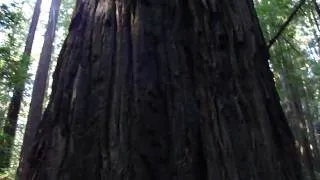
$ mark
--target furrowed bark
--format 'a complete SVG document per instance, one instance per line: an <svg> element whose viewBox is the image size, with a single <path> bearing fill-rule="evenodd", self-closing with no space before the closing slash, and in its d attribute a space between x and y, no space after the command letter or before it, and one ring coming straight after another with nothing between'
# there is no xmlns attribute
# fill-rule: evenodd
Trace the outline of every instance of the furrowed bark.
<svg viewBox="0 0 320 180"><path fill-rule="evenodd" d="M299 161L294 143L294 139L281 108L267 60L268 56L267 47L260 30L252 2L241 0L194 1L149 0L145 1L113 0L89 0L82 2L78 1L77 10L70 27L70 32L59 57L54 77L52 95L37 134L30 161L33 168L28 176L31 179L106 179L119 180L180 179L189 180L202 179L245 180L249 179L264 180L301 180Z"/></svg>

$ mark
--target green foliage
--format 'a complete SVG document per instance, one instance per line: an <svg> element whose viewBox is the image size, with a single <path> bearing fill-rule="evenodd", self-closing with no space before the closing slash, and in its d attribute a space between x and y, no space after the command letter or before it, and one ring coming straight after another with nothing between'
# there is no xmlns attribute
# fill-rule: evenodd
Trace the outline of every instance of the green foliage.
<svg viewBox="0 0 320 180"><path fill-rule="evenodd" d="M63 36L65 37L68 32L68 27L70 23L72 14L73 13L73 9L75 5L75 0L62 0L61 8L60 9L59 20L57 26L59 30L60 28L63 32Z"/></svg>
<svg viewBox="0 0 320 180"><path fill-rule="evenodd" d="M1 134L0 135L0 154L9 154L11 153L11 149L9 145L13 143L10 142L14 141L13 137L10 136L4 133L3 133ZM10 157L6 156L0 156L0 163L3 163L10 162ZM0 172L3 173L7 171L7 169L0 169Z"/></svg>
<svg viewBox="0 0 320 180"><path fill-rule="evenodd" d="M22 45L24 37L23 36L23 24L26 20L23 17L23 13L21 7L23 3L10 3L9 5L3 4L0 5L0 33L3 39L1 40L0 47L0 111L5 111L8 101L10 99L9 94L12 90L14 86L21 83L27 76L23 73L27 67L30 63L29 58L23 57L21 53Z"/></svg>
<svg viewBox="0 0 320 180"><path fill-rule="evenodd" d="M20 7L19 6L18 4L13 2L14 3L6 4L0 4L0 30L13 28L17 26L17 23L22 21L23 19L22 13L16 10Z"/></svg>
<svg viewBox="0 0 320 180"><path fill-rule="evenodd" d="M274 71L277 88L282 99L285 99L288 94L288 87L285 87L285 84L292 86L295 90L299 90L300 98L307 98L302 96L306 88L312 88L310 87L305 87L305 83L319 78L320 72L319 68L320 66L319 62L315 61L308 51L309 46L318 46L314 38L306 42L305 38L313 35L310 31L306 31L306 27L314 28L314 24L310 24L309 20L305 15L314 11L314 7L310 3L303 6L303 10L299 10L297 15L281 35L276 42L270 49L272 67ZM279 29L280 25L284 23L289 16L294 6L298 2L289 0L270 0L266 1L262 1L255 6L259 17L263 32L267 40L271 39ZM308 101L312 101L314 99L308 99ZM319 84L317 83L313 85Z"/></svg>
<svg viewBox="0 0 320 180"><path fill-rule="evenodd" d="M23 2L14 2L7 4L0 3L0 148L1 154L10 154L12 149L7 145L14 141L13 137L10 136L4 133L2 129L5 123L8 104L11 98L11 93L14 87L22 85L28 76L25 72L27 72L28 67L30 63L30 57L24 57L22 54L25 31L24 27L26 20L23 13L22 8ZM8 167L5 169L0 169L0 177L6 176L11 169ZM0 163L10 162L10 157L4 157L0 156Z"/></svg>
<svg viewBox="0 0 320 180"><path fill-rule="evenodd" d="M4 8L4 11L0 11L0 28L3 35L3 40L0 44L0 86L6 86L10 89L21 80L22 76L21 71L26 68L25 64L29 62L26 58L22 58L21 49L24 37L22 36L23 24L26 20L24 19L22 9L21 10L22 3L11 3L8 5L4 4L0 5L0 9Z"/></svg>
<svg viewBox="0 0 320 180"><path fill-rule="evenodd" d="M24 55L20 52L24 49L20 48L24 45L24 36L27 32L25 27L24 27L26 20L22 18L20 20L18 17L24 17L21 8L21 4L16 3L12 8L10 4L6 4L2 7L10 6L10 11L6 11L6 15L0 17L7 17L2 19L4 23L2 27L3 31L0 30L5 36L3 43L0 43L0 128L1 126L1 117L5 118L8 102L10 99L10 93L14 87L23 85L26 81L31 82L29 78L30 75L26 73L29 68L32 58ZM55 63L55 59L60 48L61 48L62 42L65 38L67 34L73 10L75 4L75 0L62 0L57 28L55 43L55 52L52 57L53 67ZM14 150L10 168L6 169L6 173L10 173L10 177L14 177L15 167L17 167L18 157L19 153L17 153L21 143L21 138L23 135L23 128L18 130ZM1 134L1 127L0 130L0 134L7 143L11 139L3 134ZM31 90L29 85L27 84L25 93L28 94ZM5 157L0 157L0 162L7 159ZM6 18L15 13L16 17ZM25 101L22 107L29 105ZM19 115L26 116L22 111ZM1 147L5 147L5 144L0 145L0 151ZM14 19L16 21L7 21L10 19ZM39 26L39 29L46 27ZM31 2L32 5L34 2Z"/></svg>
<svg viewBox="0 0 320 180"><path fill-rule="evenodd" d="M301 137L306 136L313 148L312 150L314 162L318 162L319 154L319 148L314 135L312 123L319 121L320 93L319 94L320 84L320 48L319 39L320 29L318 25L319 16L316 16L315 6L312 1L307 1L299 10L290 23L285 29L277 40L270 49L270 61L277 89L280 96L282 105L294 134L298 143L304 141ZM262 0L256 4L256 9L264 35L267 41L273 38L275 34L279 31L280 26L288 19L296 4L300 1L286 0ZM306 177L313 173L311 169L306 172ZM301 116L296 116L297 111ZM304 159L301 164L305 164ZM303 123L307 124L304 127Z"/></svg>

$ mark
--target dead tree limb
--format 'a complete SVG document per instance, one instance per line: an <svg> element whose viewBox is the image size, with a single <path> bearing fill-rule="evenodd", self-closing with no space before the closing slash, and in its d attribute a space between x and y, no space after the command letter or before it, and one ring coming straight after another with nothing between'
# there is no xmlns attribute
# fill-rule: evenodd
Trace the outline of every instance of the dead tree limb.
<svg viewBox="0 0 320 180"><path fill-rule="evenodd" d="M275 36L270 40L268 44L268 48L270 48L272 46L282 33L292 20L297 13L298 11L306 1L307 0L300 0L300 1L294 8L292 12L285 22L282 25L279 29Z"/></svg>

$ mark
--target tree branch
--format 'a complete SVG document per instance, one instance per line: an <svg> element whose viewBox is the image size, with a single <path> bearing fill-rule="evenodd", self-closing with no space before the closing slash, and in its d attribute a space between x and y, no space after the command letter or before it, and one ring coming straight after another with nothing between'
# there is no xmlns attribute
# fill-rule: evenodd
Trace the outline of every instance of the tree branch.
<svg viewBox="0 0 320 180"><path fill-rule="evenodd" d="M291 14L285 22L279 29L279 30L274 37L270 40L268 44L268 48L270 48L282 33L292 20L297 13L298 11L302 6L305 2L307 0L300 0L300 1L294 8L293 12Z"/></svg>
<svg viewBox="0 0 320 180"><path fill-rule="evenodd" d="M304 55L296 48L294 44L284 37L282 35L281 37L294 51L298 54L302 56Z"/></svg>
<svg viewBox="0 0 320 180"><path fill-rule="evenodd" d="M313 0L313 3L315 7L315 9L319 17L320 17L320 8L317 2L315 1L317 0Z"/></svg>

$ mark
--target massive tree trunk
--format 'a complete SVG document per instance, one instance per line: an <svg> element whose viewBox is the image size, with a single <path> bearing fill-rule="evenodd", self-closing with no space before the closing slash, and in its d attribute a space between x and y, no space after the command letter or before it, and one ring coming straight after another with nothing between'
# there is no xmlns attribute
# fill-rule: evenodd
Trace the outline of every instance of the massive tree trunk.
<svg viewBox="0 0 320 180"><path fill-rule="evenodd" d="M10 101L4 129L4 133L9 137L6 149L8 150L0 153L5 153L1 155L0 154L1 157L5 157L8 159L3 160L0 164L0 169L4 168L8 168L10 164L11 152L11 151L13 147L18 118L19 113L22 100L23 100L24 84L25 79L21 79L18 84L16 84L13 90L13 94ZM22 59L23 63L20 64L24 65L26 65L30 64L25 62L29 62L30 57L35 33L39 18L41 5L42 0L37 0L35 5L31 23L29 29L29 31L27 37L24 51ZM21 72L23 73L21 77L26 77L27 73L27 67L25 67L24 66L25 72Z"/></svg>
<svg viewBox="0 0 320 180"><path fill-rule="evenodd" d="M150 0L146 1L124 0L89 0L78 1L77 10L70 27L70 32L60 54L54 77L50 101L38 130L30 161L33 168L27 176L31 179L47 180L60 179L78 179L147 180L151 179L216 180L298 180L302 178L293 136L281 108L271 72L268 65L268 52L260 30L252 2L243 0L196 1L192 0Z"/></svg>
<svg viewBox="0 0 320 180"><path fill-rule="evenodd" d="M27 123L22 146L21 153L21 157L19 168L21 171L21 176L25 177L24 175L28 169L28 160L27 162L29 152L31 148L32 141L36 133L36 129L41 119L42 112L42 108L45 95L46 85L51 59L51 55L53 51L53 46L55 35L56 28L60 6L61 4L61 0L52 0L46 32L44 37L44 41L35 78L30 106Z"/></svg>

